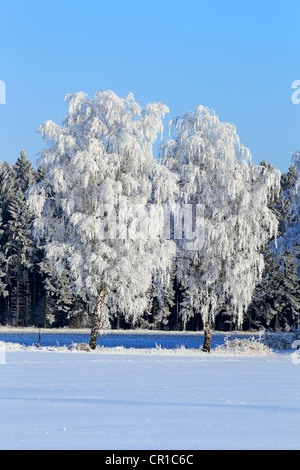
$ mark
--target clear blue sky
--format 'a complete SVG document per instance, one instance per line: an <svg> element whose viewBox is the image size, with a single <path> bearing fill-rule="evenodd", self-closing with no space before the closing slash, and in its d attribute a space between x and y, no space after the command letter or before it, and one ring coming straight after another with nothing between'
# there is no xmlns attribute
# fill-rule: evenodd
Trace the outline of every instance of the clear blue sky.
<svg viewBox="0 0 300 470"><path fill-rule="evenodd" d="M83 91L93 96L96 91L110 89L122 97L132 91L141 106L150 101L160 101L170 107L170 118L193 109L200 104L213 108L221 119L235 124L243 144L250 148L255 163L265 159L282 171L286 171L291 163L291 152L300 148L300 105L291 104L292 82L300 78L300 0L184 0L84 0L10 0L0 2L0 79L6 83L7 96L5 105L0 105L0 160L13 163L23 148L32 161L36 162L37 154L43 146L42 138L35 132L37 126L50 119L60 124L66 112L65 94Z"/></svg>

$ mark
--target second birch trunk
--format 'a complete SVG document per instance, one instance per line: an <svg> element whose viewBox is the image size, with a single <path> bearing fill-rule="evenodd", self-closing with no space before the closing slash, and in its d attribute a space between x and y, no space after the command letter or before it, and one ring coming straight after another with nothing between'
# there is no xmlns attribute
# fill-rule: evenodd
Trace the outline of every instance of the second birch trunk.
<svg viewBox="0 0 300 470"><path fill-rule="evenodd" d="M94 314L91 331L90 339L89 344L90 348L94 350L96 347L97 343L97 339L100 325L101 315L102 305L103 299L105 292L105 288L101 287L99 294L98 302L97 307L96 313Z"/></svg>

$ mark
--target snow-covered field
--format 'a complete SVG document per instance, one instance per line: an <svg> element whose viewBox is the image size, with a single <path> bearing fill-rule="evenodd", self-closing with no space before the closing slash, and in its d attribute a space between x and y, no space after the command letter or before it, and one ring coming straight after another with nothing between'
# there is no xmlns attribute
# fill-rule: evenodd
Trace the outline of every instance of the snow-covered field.
<svg viewBox="0 0 300 470"><path fill-rule="evenodd" d="M8 344L2 352L0 399L0 449L89 449L122 450L141 449L145 450L234 449L300 449L300 364L292 358L291 352L279 353L266 352L243 354L227 351L212 351L210 355L197 350L170 350L98 349L94 352L71 351L66 348L44 348L24 347Z"/></svg>

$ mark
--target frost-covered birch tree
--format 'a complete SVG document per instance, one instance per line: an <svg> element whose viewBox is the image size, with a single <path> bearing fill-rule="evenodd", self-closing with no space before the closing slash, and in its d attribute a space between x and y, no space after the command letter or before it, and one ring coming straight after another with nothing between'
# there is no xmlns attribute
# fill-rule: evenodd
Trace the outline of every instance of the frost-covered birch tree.
<svg viewBox="0 0 300 470"><path fill-rule="evenodd" d="M234 125L222 122L213 111L200 105L194 112L186 113L171 122L169 139L162 145L161 158L166 167L179 176L179 203L202 204L204 208L202 245L196 250L185 250L181 239L178 243L177 277L185 292L181 312L185 324L194 314L201 314L204 323L208 320L212 322L220 309L225 307L237 325L241 326L244 314L250 302L253 290L261 276L264 266L262 249L271 237L276 235L277 219L268 207L269 199L279 190L280 172L252 164L250 151L241 144Z"/></svg>
<svg viewBox="0 0 300 470"><path fill-rule="evenodd" d="M90 346L95 349L99 326L108 328L111 318L120 313L135 323L149 306L148 294L154 278L159 285L167 286L175 247L174 243L162 237L159 228L155 237L149 235L149 227L144 225L145 208L155 204L167 203L175 191L177 178L165 167L160 166L153 157L153 144L162 128L162 120L168 110L166 106L158 103L148 104L144 109L136 102L132 94L122 99L110 91L103 91L90 98L82 92L66 97L69 108L62 127L50 121L41 126L40 130L48 146L41 152L41 163L44 173L44 180L32 188L29 195L29 203L35 215L34 234L37 243L44 245L46 259L62 274L66 268L70 273L73 292L83 300L88 307L89 314L93 319Z"/></svg>

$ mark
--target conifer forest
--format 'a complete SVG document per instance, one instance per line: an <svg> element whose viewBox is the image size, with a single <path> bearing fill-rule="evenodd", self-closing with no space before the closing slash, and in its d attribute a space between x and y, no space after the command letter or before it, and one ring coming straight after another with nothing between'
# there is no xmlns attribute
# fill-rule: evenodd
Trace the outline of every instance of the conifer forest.
<svg viewBox="0 0 300 470"><path fill-rule="evenodd" d="M100 328L171 330L202 330L206 321L217 330L289 330L297 327L300 309L300 152L292 154L289 170L282 174L265 160L257 165L253 163L250 151L242 145L234 125L221 121L213 110L200 106L166 124L168 107L159 103L151 103L142 108L131 94L121 99L113 91L101 91L92 98L82 93L67 96L68 111L62 125L47 121L39 129L45 142L36 168L23 150L12 165L4 161L0 165L0 324L18 327L90 327L96 315ZM190 205L201 233L201 243L190 246L186 231L176 235L175 219L177 210ZM170 236L164 236L165 218L160 217L162 207L169 209ZM145 212L152 214L151 237L149 225L142 231Z"/></svg>

